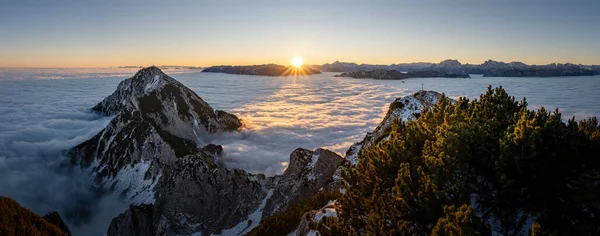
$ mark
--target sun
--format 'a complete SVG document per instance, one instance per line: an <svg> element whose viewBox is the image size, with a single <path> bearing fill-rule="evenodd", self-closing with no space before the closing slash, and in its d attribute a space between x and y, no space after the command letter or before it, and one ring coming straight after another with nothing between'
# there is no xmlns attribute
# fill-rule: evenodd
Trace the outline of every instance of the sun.
<svg viewBox="0 0 600 236"><path fill-rule="evenodd" d="M295 56L292 60L292 65L296 67L301 67L303 65L303 61L302 57L298 56Z"/></svg>

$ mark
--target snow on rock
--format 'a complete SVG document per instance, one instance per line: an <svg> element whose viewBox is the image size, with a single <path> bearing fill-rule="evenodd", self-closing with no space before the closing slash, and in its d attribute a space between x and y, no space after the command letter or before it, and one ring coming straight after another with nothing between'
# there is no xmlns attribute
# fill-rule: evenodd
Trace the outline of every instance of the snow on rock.
<svg viewBox="0 0 600 236"><path fill-rule="evenodd" d="M441 94L434 91L420 91L410 96L406 96L401 98L397 98L395 101L390 104L390 108L387 113L384 119L380 124L374 131L370 138L369 142L365 143L365 146L369 146L372 142L385 137L381 137L384 132L395 119L399 119L404 122L412 119L416 119L415 115L420 113L425 107L430 107L434 106L437 102Z"/></svg>
<svg viewBox="0 0 600 236"><path fill-rule="evenodd" d="M344 162L335 172L333 176L333 180L324 190L331 190L336 189L344 194L345 191L342 187L342 174L345 169L351 166L359 164L359 155L363 148L367 147L382 140L388 140L390 135L383 136L385 132L393 121L395 119L399 119L405 122L411 119L415 119L417 114L421 112L426 107L431 107L436 104L441 94L433 91L420 91L412 95L399 98L390 104L388 112L382 122L376 127L372 133L367 133L362 141L354 144L345 152Z"/></svg>
<svg viewBox="0 0 600 236"><path fill-rule="evenodd" d="M156 67L149 67L141 70L132 77L121 82L115 91L91 109L106 115L113 116L106 128L90 139L69 150L72 163L90 168L97 184L106 188L123 193L134 203L148 203L153 186L160 177L163 167L171 163L178 157L197 152L198 147L203 146L200 137L205 134L226 131L236 131L242 124L235 116L225 112L214 110L196 94L179 82L164 73Z"/></svg>
<svg viewBox="0 0 600 236"><path fill-rule="evenodd" d="M160 82L161 75L157 74L156 76L155 74L151 82L146 84L144 91L147 93L152 91L156 89L161 85Z"/></svg>
<svg viewBox="0 0 600 236"><path fill-rule="evenodd" d="M113 190L119 192L124 193L126 197L131 203L136 205L154 203L154 189L160 177L159 174L156 178L146 179L145 175L151 164L147 161L142 161L138 163L121 169L114 178L109 179L106 183L113 187Z"/></svg>
<svg viewBox="0 0 600 236"><path fill-rule="evenodd" d="M272 189L267 192L267 194L259 206L254 212L249 215L247 220L241 222L232 228L221 231L221 233L215 235L229 236L240 235L244 235L257 226L258 226L262 218L262 214L267 201L274 194ZM214 235L216 234L211 234Z"/></svg>
<svg viewBox="0 0 600 236"><path fill-rule="evenodd" d="M302 200L313 196L317 193L330 181L332 176L343 160L340 156L335 153L325 149L317 149L314 151L298 148L290 156L290 161L288 167L280 177L276 186L272 197L268 200L263 213L263 217L269 216L278 211L284 211L291 205L298 203Z"/></svg>
<svg viewBox="0 0 600 236"><path fill-rule="evenodd" d="M319 231L311 230L305 235L310 236L318 236L321 235L317 232Z"/></svg>
<svg viewBox="0 0 600 236"><path fill-rule="evenodd" d="M312 230L308 227L310 222L319 222L325 217L337 217L337 212L338 204L336 200L333 200L328 202L325 206L317 210L313 210L308 212L303 215L297 229L290 233L292 235L319 235L318 231Z"/></svg>
<svg viewBox="0 0 600 236"><path fill-rule="evenodd" d="M322 208L314 215L313 220L315 222L320 222L323 218L324 217L337 217L337 212L335 208L335 205L337 201L333 200L332 199L326 206Z"/></svg>

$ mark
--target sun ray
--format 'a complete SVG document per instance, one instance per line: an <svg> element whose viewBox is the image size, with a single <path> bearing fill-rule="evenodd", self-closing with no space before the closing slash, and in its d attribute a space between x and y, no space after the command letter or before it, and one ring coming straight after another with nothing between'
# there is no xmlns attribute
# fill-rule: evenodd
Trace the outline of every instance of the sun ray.
<svg viewBox="0 0 600 236"><path fill-rule="evenodd" d="M303 61L302 57L298 56L295 56L292 60L292 65L299 68L303 65Z"/></svg>

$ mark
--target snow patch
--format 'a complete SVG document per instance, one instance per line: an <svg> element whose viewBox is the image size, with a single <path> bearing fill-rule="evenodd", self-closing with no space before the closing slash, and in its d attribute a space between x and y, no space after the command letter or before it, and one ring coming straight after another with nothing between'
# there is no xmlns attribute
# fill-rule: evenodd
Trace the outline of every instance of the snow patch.
<svg viewBox="0 0 600 236"><path fill-rule="evenodd" d="M360 150L361 150L363 146L362 143L357 143L351 146L351 154L346 156L345 159L349 161L352 165L357 165L359 160L358 159L358 154Z"/></svg>
<svg viewBox="0 0 600 236"><path fill-rule="evenodd" d="M336 200L332 200L323 208L318 212L317 212L313 218L313 221L316 222L320 222L323 218L324 217L337 217L337 212L335 208Z"/></svg>
<svg viewBox="0 0 600 236"><path fill-rule="evenodd" d="M104 157L105 154L108 149L114 140L114 139L116 135L117 134L113 134L108 140L105 145L104 149L102 153L102 157ZM104 132L103 131L102 137L104 136Z"/></svg>
<svg viewBox="0 0 600 236"><path fill-rule="evenodd" d="M146 84L144 90L147 93L152 91L159 87L160 75L155 75L152 80L151 83Z"/></svg>
<svg viewBox="0 0 600 236"><path fill-rule="evenodd" d="M249 215L247 220L241 222L232 228L220 231L222 232L219 235L225 236L234 235L243 235L247 233L252 229L258 226L260 222L262 217L262 213L267 201L273 194L273 189L268 190L267 194L261 203L255 211ZM251 221L251 224L248 223Z"/></svg>
<svg viewBox="0 0 600 236"><path fill-rule="evenodd" d="M318 236L321 235L317 232L319 231L311 230L307 233L307 236Z"/></svg>
<svg viewBox="0 0 600 236"><path fill-rule="evenodd" d="M125 193L126 198L131 203L135 205L155 203L154 192L155 186L162 175L158 174L155 178L145 179L145 174L150 167L150 163L142 160L138 163L133 165L128 165L120 170L115 177L105 182L108 186L113 186L115 192Z"/></svg>
<svg viewBox="0 0 600 236"><path fill-rule="evenodd" d="M312 158L310 163L309 164L310 169L314 169L314 168L316 164L319 159L319 154L315 154L317 153L313 154L311 158Z"/></svg>

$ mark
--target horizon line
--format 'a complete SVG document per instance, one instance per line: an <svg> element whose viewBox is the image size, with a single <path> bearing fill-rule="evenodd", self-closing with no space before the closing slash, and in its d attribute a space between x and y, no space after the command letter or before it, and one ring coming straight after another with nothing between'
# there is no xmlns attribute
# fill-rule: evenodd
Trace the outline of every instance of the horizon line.
<svg viewBox="0 0 600 236"><path fill-rule="evenodd" d="M131 65L109 66L61 66L53 67L43 66L39 67L35 66L0 66L0 69L130 69L145 68L153 66L159 67L195 67L195 69L207 68L215 66L250 66L274 64L276 65L291 66L286 64L279 64L271 62L269 63L239 64L215 64L207 66L193 65L154 65L156 64L148 65ZM525 62L517 60L505 61L491 59L485 60L480 63L464 63L457 59L445 59L439 62L424 61L400 62L387 64L381 63L371 63L359 62L336 60L332 62L328 62L321 64L312 64L306 63L303 65L314 66L320 66L326 64L332 64L336 62L343 63L354 63L358 65L387 65L410 64L425 63L438 64L441 62L448 60L455 60L461 63L461 65L480 65L490 60L498 62L509 63L517 62L532 66L540 66L554 64L570 64L586 66L600 66L600 63L587 64L570 62L566 62L562 63L558 62L554 62L543 64L529 64Z"/></svg>

